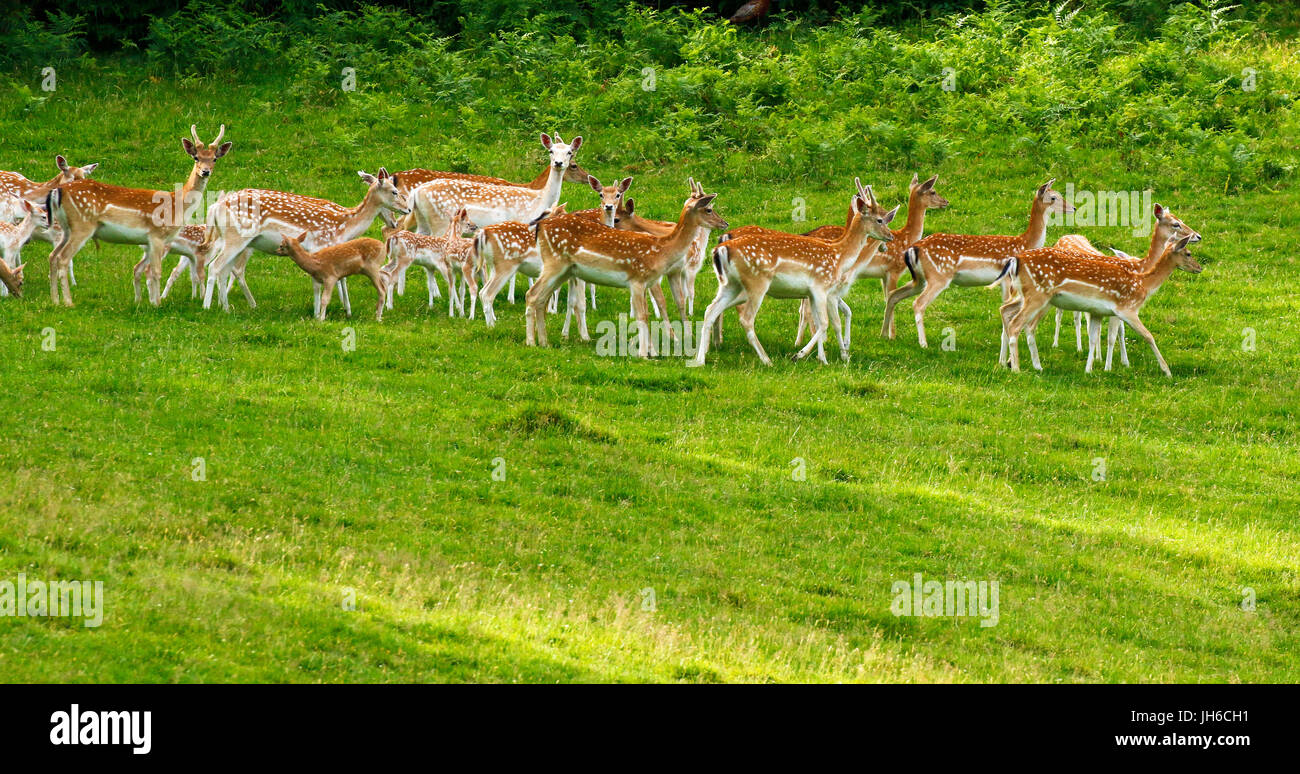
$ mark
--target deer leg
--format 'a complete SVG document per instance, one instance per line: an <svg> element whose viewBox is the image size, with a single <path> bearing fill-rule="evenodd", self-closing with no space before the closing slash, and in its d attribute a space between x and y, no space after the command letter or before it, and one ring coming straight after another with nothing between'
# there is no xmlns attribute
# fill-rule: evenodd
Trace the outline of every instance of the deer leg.
<svg viewBox="0 0 1300 774"><path fill-rule="evenodd" d="M721 317L726 310L739 303L743 295L742 289L734 281L719 286L714 299L706 309L702 326L703 334L697 346L696 352L689 365L694 367L703 366L709 348L711 332L719 325Z"/></svg>
<svg viewBox="0 0 1300 774"><path fill-rule="evenodd" d="M661 286L656 283L648 286L650 299L655 305L663 310L664 314L661 319L668 326L670 333L669 337L670 341L676 337L676 333L668 323L667 314L668 306ZM684 314L684 306L679 306L679 310Z"/></svg>
<svg viewBox="0 0 1300 774"><path fill-rule="evenodd" d="M191 275L192 293L192 298L196 291L197 277L197 272L195 268L196 261L188 256L182 255L170 275L162 290L161 297L165 300L169 295L176 281L188 271Z"/></svg>
<svg viewBox="0 0 1300 774"><path fill-rule="evenodd" d="M999 359L999 366L1009 366L1009 343L1010 337L1009 332L1011 323L1022 307L1024 301L1023 297L1013 298L1002 305L999 310L1000 317L1003 325L1002 344Z"/></svg>
<svg viewBox="0 0 1300 774"><path fill-rule="evenodd" d="M1094 315L1088 315L1088 350L1085 368L1085 373L1092 373L1094 360L1098 358L1100 354L1100 319Z"/></svg>
<svg viewBox="0 0 1300 774"><path fill-rule="evenodd" d="M566 290L565 309L565 317L561 332L562 338L568 339L571 321L576 311L578 302L577 293L585 293L585 289L581 288L581 282L575 277L571 277L568 282Z"/></svg>
<svg viewBox="0 0 1300 774"><path fill-rule="evenodd" d="M470 301L470 306L469 319L474 319L477 311L478 293L478 286L477 281L474 275L474 270L471 262L467 261L461 261L461 271L464 278L466 290ZM462 314L463 314L464 296L461 296L461 303Z"/></svg>
<svg viewBox="0 0 1300 774"><path fill-rule="evenodd" d="M347 277L343 277L338 279L336 283L338 288L340 299L344 306L346 316L351 319L352 313L348 288Z"/></svg>
<svg viewBox="0 0 1300 774"><path fill-rule="evenodd" d="M580 289L578 297L577 319L578 323L580 340L587 343L591 340L587 324L586 309L586 293ZM591 287L594 289L594 285L590 283L581 283Z"/></svg>
<svg viewBox="0 0 1300 774"><path fill-rule="evenodd" d="M334 288L342 281L331 277L327 277L319 283L320 291L320 300L318 304L317 320L324 321L327 317L328 308ZM342 299L343 293L342 288L340 291L340 296Z"/></svg>
<svg viewBox="0 0 1300 774"><path fill-rule="evenodd" d="M1064 309L1057 308L1055 312L1055 326L1052 344L1053 349L1059 347L1059 337L1064 313Z"/></svg>
<svg viewBox="0 0 1300 774"><path fill-rule="evenodd" d="M1118 328L1122 326L1122 322L1117 317L1111 316L1108 322L1107 349L1104 370L1108 372L1112 370L1112 363Z"/></svg>
<svg viewBox="0 0 1300 774"><path fill-rule="evenodd" d="M684 342L689 326L689 293L693 283L688 283L685 272L675 272L668 277L669 288L678 310L678 318L681 325L681 333L680 337L675 329L669 326L672 339L678 341L679 345L684 347ZM666 307L666 300L663 305ZM660 296L662 301L662 292Z"/></svg>
<svg viewBox="0 0 1300 774"><path fill-rule="evenodd" d="M428 297L427 308L432 310L435 298L441 298L441 292L435 277L438 269L427 266L423 267L426 277L426 285Z"/></svg>
<svg viewBox="0 0 1300 774"><path fill-rule="evenodd" d="M794 355L794 360L802 360L816 347L819 361L826 363L824 351L824 341L827 336L828 324L825 314L825 295L814 290L810 303L810 337L808 343ZM823 304L819 308L818 302L819 296Z"/></svg>
<svg viewBox="0 0 1300 774"><path fill-rule="evenodd" d="M1136 311L1119 313L1122 320L1149 344L1164 375L1171 378L1172 374L1157 346L1153 335L1140 320Z"/></svg>
<svg viewBox="0 0 1300 774"><path fill-rule="evenodd" d="M802 344L805 326L811 327L811 303L808 298L801 298L799 306L799 313L794 347L798 347ZM810 337L813 332L810 331Z"/></svg>
<svg viewBox="0 0 1300 774"><path fill-rule="evenodd" d="M526 313L526 345L531 346L549 346L546 327L546 307L549 300L565 278L559 270L544 265L542 272L525 295Z"/></svg>
<svg viewBox="0 0 1300 774"><path fill-rule="evenodd" d="M1076 338L1076 351L1083 351L1082 341L1083 319L1083 314L1077 311L1073 313Z"/></svg>
<svg viewBox="0 0 1300 774"><path fill-rule="evenodd" d="M841 346L841 358L846 362L850 360L852 310L842 298L837 298L836 303L831 307L833 320ZM843 316L842 336L839 317Z"/></svg>
<svg viewBox="0 0 1300 774"><path fill-rule="evenodd" d="M928 282L913 305L914 317L916 323L919 344L923 349L928 346L925 334L924 321L924 311L946 288L951 283L952 277L949 275L936 278L934 282Z"/></svg>
<svg viewBox="0 0 1300 774"><path fill-rule="evenodd" d="M1123 321L1116 318L1113 324L1115 333L1119 343L1121 364L1126 367L1130 367L1130 362L1127 354Z"/></svg>
<svg viewBox="0 0 1300 774"><path fill-rule="evenodd" d="M892 340L895 336L894 315L894 308L901 301L919 294L925 289L927 283L914 278L904 286L890 292L886 302L886 308L882 328L882 337Z"/></svg>
<svg viewBox="0 0 1300 774"><path fill-rule="evenodd" d="M63 230L63 239L51 254L51 267L50 276L52 300L57 306L60 302L60 289L62 293L62 303L70 308L73 304L67 270L73 258L90 238L93 234L93 227L88 229L83 227L74 233L71 228Z"/></svg>
<svg viewBox="0 0 1300 774"><path fill-rule="evenodd" d="M497 320L494 309L494 300L507 283L513 283L518 269L518 264L507 264L503 261L494 261L489 278L480 292L480 298L483 308L485 321L488 327L494 327Z"/></svg>
<svg viewBox="0 0 1300 774"><path fill-rule="evenodd" d="M378 301L376 309L376 318L377 322L382 322L383 313L388 295L388 283L377 267L371 266L366 269L365 273L371 280L378 294Z"/></svg>
<svg viewBox="0 0 1300 774"><path fill-rule="evenodd" d="M75 276L74 264L72 260L69 260L68 267L68 273L70 281L71 286L75 287L77 283Z"/></svg>
<svg viewBox="0 0 1300 774"><path fill-rule="evenodd" d="M137 305L142 301L141 285L141 280L147 271L148 263L148 250L146 249L143 254L141 259L135 265L133 271L133 279L134 301Z"/></svg>
<svg viewBox="0 0 1300 774"><path fill-rule="evenodd" d="M597 308L596 303L596 285L588 282L588 286L590 290L590 307L594 312ZM583 341L589 340L589 337L583 337Z"/></svg>
<svg viewBox="0 0 1300 774"><path fill-rule="evenodd" d="M650 358L652 350L652 343L650 335L649 318L646 299L647 291L647 286L643 283L636 281L630 281L628 285L633 313L637 330L637 355L641 358Z"/></svg>
<svg viewBox="0 0 1300 774"><path fill-rule="evenodd" d="M747 339L758 355L763 365L771 366L772 362L762 346L755 329L755 320L770 282L758 278L748 282L743 282L747 299L743 307L739 311L740 322L746 333ZM817 339L815 329L812 333L813 340Z"/></svg>
<svg viewBox="0 0 1300 774"><path fill-rule="evenodd" d="M515 277L513 273L509 278L508 301L511 305L515 303Z"/></svg>

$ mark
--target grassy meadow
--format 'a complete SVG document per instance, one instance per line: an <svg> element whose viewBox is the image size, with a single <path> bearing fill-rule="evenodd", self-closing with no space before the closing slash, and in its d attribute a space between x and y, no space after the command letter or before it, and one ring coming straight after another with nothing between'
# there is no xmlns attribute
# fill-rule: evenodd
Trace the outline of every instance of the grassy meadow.
<svg viewBox="0 0 1300 774"><path fill-rule="evenodd" d="M372 319L373 290L352 282L353 320L335 303L325 324L310 320L310 281L284 257L256 254L247 271L258 309L231 293L233 312L207 311L181 286L158 308L133 303L130 272L139 248L89 244L76 259L75 308L54 307L48 295L46 243L28 245L25 298L0 298L0 386L6 405L0 460L0 578L102 579L107 600L103 626L91 630L74 618L0 618L0 673L6 681L976 681L1293 681L1300 665L1300 453L1296 452L1300 325L1294 315L1300 199L1286 174L1271 182L1146 155L1138 162L1103 141L1025 145L1002 133L919 160L876 142L837 139L794 172L767 148L693 149L652 158L624 154L632 114L532 125L488 97L472 106L364 90L325 100L291 95L276 77L169 76L130 60L73 64L51 94L13 89L0 96L0 167L47 180L56 151L78 164L100 161L97 180L131 186L172 187L191 167L178 141L194 122L206 141L223 122L234 148L217 166L209 188L271 187L357 204L365 190L355 170L457 167L524 181L543 165L538 131L585 136L577 161L603 180L631 173L638 212L669 220L687 195L687 175L702 181L729 222L796 230L842 220L855 174L874 185L882 203L903 203L911 173L937 174L951 208L929 212L926 232L1015 233L1023 230L1033 189L1050 177L1089 190L1155 189L1155 197L1203 234L1201 275L1176 272L1143 312L1174 373L1165 380L1145 344L1129 333L1130 368L1087 374L1070 332L1051 350L1050 318L1040 332L1044 372L999 370L996 290L950 288L927 312L930 349L918 348L908 301L899 307L897 340L880 338L880 283L864 279L849 296L855 326L851 362L792 362L797 303L767 300L757 328L776 365L762 368L730 311L723 343L698 370L677 359L598 357L592 344L561 340L553 317L551 349L525 348L522 305L498 298L496 329L427 308L420 269L381 325ZM921 574L928 580L998 580L1000 621L893 616L891 584ZM1121 226L1081 229L1094 243L1140 252L1146 243ZM626 293L601 288L590 326L626 310ZM1261 46L1275 68L1295 65L1295 43ZM697 279L697 319L717 287L708 268ZM566 183L569 208L595 206L592 191ZM806 201L807 223L791 222L794 199Z"/></svg>

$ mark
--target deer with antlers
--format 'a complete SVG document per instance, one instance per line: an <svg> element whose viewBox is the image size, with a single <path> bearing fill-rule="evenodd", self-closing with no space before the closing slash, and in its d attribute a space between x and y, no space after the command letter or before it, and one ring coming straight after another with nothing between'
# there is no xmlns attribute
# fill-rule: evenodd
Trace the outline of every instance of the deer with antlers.
<svg viewBox="0 0 1300 774"><path fill-rule="evenodd" d="M376 320L381 323L387 294L388 280L382 269L387 258L385 243L371 238L359 238L328 246L312 252L303 247L303 242L309 235L306 231L295 237L285 235L282 239L282 249L313 281L313 314L316 319L324 322L334 286L346 277L361 274L369 278L377 291Z"/></svg>
<svg viewBox="0 0 1300 774"><path fill-rule="evenodd" d="M754 231L719 244L713 251L713 261L719 284L717 294L705 313L704 330L712 331L726 309L740 305L739 317L748 339L764 365L772 364L756 334L754 322L765 298L811 299L815 327L809 341L794 357L800 360L816 349L819 362L826 363L824 344L830 324L827 303L836 305L858 274L874 257L876 249L866 250L868 241L888 242L895 238L887 226L899 209L887 212L878 205L871 189L855 179L856 192L851 199L852 218L848 229L838 240L828 241L812 237L769 231ZM708 336L701 341L691 365L703 365L709 348ZM841 334L842 355L847 355Z"/></svg>
<svg viewBox="0 0 1300 774"><path fill-rule="evenodd" d="M1009 297L1010 286L1007 276L1008 259L1022 252L1043 247L1049 213L1067 213L1075 210L1059 192L1052 189L1053 178L1037 188L1032 202L1028 225L1023 233L1013 236L991 236L936 233L922 239L903 253L903 258L913 277L909 283L889 293L881 334L887 338L892 336L894 307L899 301L920 294L913 305L919 343L923 347L927 346L924 325L924 311L950 284L962 287L986 285L1002 279L1003 301Z"/></svg>
<svg viewBox="0 0 1300 774"><path fill-rule="evenodd" d="M73 305L68 277L71 260L91 238L113 243L147 245L149 260L147 275L150 303L156 307L160 302L161 264L169 245L183 227L188 213L201 197L217 161L229 152L233 143L222 143L225 127L221 126L215 140L205 146L198 138L196 126L191 125L191 138L182 138L182 147L195 163L180 190L166 191L126 188L84 179L62 184L49 192L47 208L51 221L57 223L62 233L51 255L51 295L56 304L60 302L60 283L64 304Z"/></svg>
<svg viewBox="0 0 1300 774"><path fill-rule="evenodd" d="M1019 371L1018 335L1038 321L1048 305L1089 313L1090 353L1099 351L1100 318L1113 316L1121 319L1150 344L1162 372L1168 377L1173 376L1151 333L1138 317L1141 308L1177 267L1196 275L1204 269L1189 253L1188 246L1193 237L1189 235L1171 240L1154 262L1138 267L1098 260L1096 256L1056 247L1048 247L1027 251L1011 259L1011 277L1016 294L999 309L1009 344L1009 364L1013 371ZM1086 370L1090 371L1093 359L1090 355Z"/></svg>
<svg viewBox="0 0 1300 774"><path fill-rule="evenodd" d="M589 283L628 288L637 320L639 357L649 357L651 345L645 292L684 260L699 229L726 229L728 224L712 209L716 194L702 195L695 186L685 202L675 229L669 235L657 236L609 228L585 218L572 216L545 219L540 224L538 240L543 267L539 278L526 296L526 340L528 345L548 345L544 307L551 293L568 277L575 276ZM674 294L680 305L683 294L678 279L673 281Z"/></svg>
<svg viewBox="0 0 1300 774"><path fill-rule="evenodd" d="M328 200L271 190L247 189L225 194L209 209L207 219L208 239L213 242L211 271L206 271L205 308L210 308L214 291L218 289L222 308L229 312L228 281L232 274L239 279L250 306L256 306L243 278L248 258L253 250L274 254L278 252L286 234L305 234L301 241L305 250L312 251L349 241L364 233L383 210L405 215L410 212L406 198L397 189L385 168L381 167L375 176L360 170L357 174L368 189L362 201L354 207L345 207ZM339 283L340 297L350 315L346 284L345 279ZM205 267L200 266L200 278L205 274Z"/></svg>
<svg viewBox="0 0 1300 774"><path fill-rule="evenodd" d="M1201 241L1201 235L1189 227L1168 209L1157 203L1153 208L1154 224L1151 238L1145 258L1139 259L1115 249L1112 257L1095 248L1083 235L1073 234L1061 236L1055 246L1097 256L1106 261L1117 261L1132 268L1140 268L1152 265L1158 260L1170 239L1190 235L1194 244ZM1107 351L1104 370L1111 371L1116 339L1120 347L1121 363L1126 367L1130 365L1127 353L1122 319L1111 316L1107 338ZM1082 319L1086 313L1074 311L1077 350L1082 351ZM1052 346L1059 347L1059 337L1064 310L1058 306L1055 316L1055 328ZM1038 363L1037 347L1031 347L1032 362ZM1089 360L1101 354L1089 352Z"/></svg>

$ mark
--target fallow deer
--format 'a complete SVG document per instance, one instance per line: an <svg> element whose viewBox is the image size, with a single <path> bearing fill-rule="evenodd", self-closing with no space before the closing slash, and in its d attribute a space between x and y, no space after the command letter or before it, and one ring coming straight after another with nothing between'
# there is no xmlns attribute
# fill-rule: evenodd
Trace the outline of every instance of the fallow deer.
<svg viewBox="0 0 1300 774"><path fill-rule="evenodd" d="M208 239L216 244L211 248L212 270L200 267L201 282L206 274L204 308L210 308L214 289L219 291L221 307L229 312L228 279L232 274L240 278L250 305L256 305L242 279L251 250L274 254L278 252L284 235L304 233L303 243L304 249L315 250L355 239L367 230L382 210L405 215L410 212L406 199L396 188L385 168L381 168L375 176L360 170L357 174L368 187L365 196L357 206L349 208L324 199L271 190L247 189L225 194L209 209L207 219ZM350 303L347 296L346 281L340 284L340 296L350 315Z"/></svg>
<svg viewBox="0 0 1300 774"><path fill-rule="evenodd" d="M741 304L740 321L749 341L765 366L772 363L757 336L753 323L766 297L811 300L815 325L808 344L796 354L796 359L802 359L816 349L819 362L826 363L824 345L829 327L827 302L835 303L853 281L855 274L874 257L874 250L863 253L869 239L887 243L894 238L888 227L898 208L886 213L875 201L874 194L855 179L856 192L851 200L853 218L847 231L838 239L830 242L812 237L774 232L755 232L720 243L713 251L713 262L720 286L705 314L703 329L710 332L727 309ZM701 341L691 365L703 365L710 344L706 335Z"/></svg>
<svg viewBox="0 0 1300 774"><path fill-rule="evenodd" d="M168 247L168 253L180 256L176 266L170 275L161 293L161 298L166 300L175 282L188 271L191 282L191 299L196 298L199 291L198 264L207 262L207 253L211 243L205 244L207 231L205 225L189 224L184 226ZM136 303L141 300L141 281L145 274L149 264L149 258L147 250L135 266L133 279Z"/></svg>
<svg viewBox="0 0 1300 774"><path fill-rule="evenodd" d="M495 326L497 320L494 309L494 301L508 282L512 282L518 272L532 278L540 277L542 266L537 240L537 229L543 219L565 215L565 203L560 203L528 224L511 221L481 228L476 236L473 251L474 261L486 278L479 295L483 308L485 321L489 327Z"/></svg>
<svg viewBox="0 0 1300 774"><path fill-rule="evenodd" d="M167 251L167 247L184 226L187 215L205 189L216 162L229 152L233 143L222 143L225 127L221 126L215 141L205 146L198 138L196 126L191 125L191 138L182 138L182 147L195 163L179 191L163 191L126 188L83 179L60 185L49 192L47 208L52 222L57 222L62 233L51 255L50 283L53 302L60 303L60 282L64 304L72 306L69 276L70 262L92 237L109 243L147 245L149 261L147 280L151 305L160 304L161 262Z"/></svg>
<svg viewBox="0 0 1300 774"><path fill-rule="evenodd" d="M384 242L370 238L358 238L312 251L305 249L302 242L310 236L306 231L295 237L285 235L282 239L282 247L295 263L313 279L314 315L320 321L326 320L327 310L335 284L349 276L361 274L369 278L377 290L376 320L381 322L387 294L387 279L382 270L387 257Z"/></svg>
<svg viewBox="0 0 1300 774"><path fill-rule="evenodd" d="M20 298L22 294L24 262L20 259L22 248L32 237L37 228L45 221L43 210L24 199L19 208L25 215L18 225L7 221L0 221L0 291L0 295L12 294Z"/></svg>
<svg viewBox="0 0 1300 774"><path fill-rule="evenodd" d="M1202 267L1186 249L1193 238L1189 235L1170 241L1153 264L1137 268L1099 260L1095 256L1056 247L1047 247L1028 251L1012 258L1012 282L1017 294L1001 307L1000 312L1009 345L1009 362L1012 370L1019 371L1018 335L1036 323L1049 304L1062 308L1089 313L1090 353L1099 350L1100 317L1117 316L1149 343L1163 373L1168 377L1172 375L1151 334L1139 318L1140 309L1177 267L1194 274L1202 272ZM1090 356L1086 370L1091 371L1092 360Z"/></svg>
<svg viewBox="0 0 1300 774"><path fill-rule="evenodd" d="M704 195L693 186L691 195L685 202L676 227L669 235L656 236L609 228L581 217L568 216L541 221L538 239L543 268L540 276L527 295L526 341L528 345L548 345L544 307L551 293L568 277L575 276L587 282L629 289L638 327L638 356L649 357L651 343L645 296L647 289L684 261L699 229L726 229L728 224L712 209L716 194ZM683 294L679 279L674 279L672 287L680 305Z"/></svg>
<svg viewBox="0 0 1300 774"><path fill-rule="evenodd" d="M892 334L894 307L899 301L920 294L913 306L920 346L927 347L924 325L924 311L950 284L962 287L987 285L1002 277L1003 301L1007 299L1010 287L1005 275L1009 259L1024 251L1042 247L1045 241L1048 213L1071 213L1073 208L1060 193L1051 188L1054 179L1042 185L1036 190L1031 206L1027 228L1021 234L1013 236L995 236L936 233L922 239L902 254L913 276L909 283L889 293L881 334L888 338Z"/></svg>
<svg viewBox="0 0 1300 774"><path fill-rule="evenodd" d="M382 232L390 251L390 263L383 268L389 285L414 262L427 269L442 273L449 288L449 317L457 310L464 316L464 295L455 290L454 270L459 269L464 278L469 293L473 293L469 315L472 320L476 311L477 287L472 251L475 239L463 237L475 230L463 208L452 220L443 234L438 236L421 235L395 227L385 227ZM432 306L432 288L428 305Z"/></svg>

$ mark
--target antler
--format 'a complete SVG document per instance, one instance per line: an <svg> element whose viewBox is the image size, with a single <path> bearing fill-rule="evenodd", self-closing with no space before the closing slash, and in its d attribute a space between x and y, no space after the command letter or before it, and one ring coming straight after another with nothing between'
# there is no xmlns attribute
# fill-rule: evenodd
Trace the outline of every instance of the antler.
<svg viewBox="0 0 1300 774"><path fill-rule="evenodd" d="M211 144L211 146L219 146L224 136L225 128L224 124L221 124L219 130L218 134L215 139Z"/></svg>
<svg viewBox="0 0 1300 774"><path fill-rule="evenodd" d="M191 133L192 139L194 143L197 147L202 147L203 145L197 133L196 125L192 123L191 128Z"/></svg>

